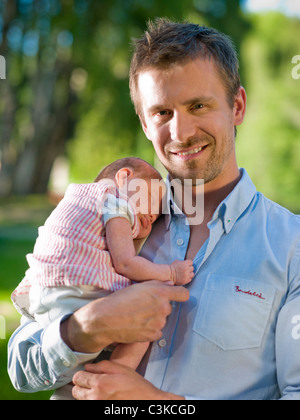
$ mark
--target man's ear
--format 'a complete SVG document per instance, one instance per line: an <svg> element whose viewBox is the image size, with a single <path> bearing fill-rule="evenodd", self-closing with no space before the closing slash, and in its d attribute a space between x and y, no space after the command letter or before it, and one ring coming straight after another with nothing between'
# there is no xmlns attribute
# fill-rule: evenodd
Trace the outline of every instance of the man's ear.
<svg viewBox="0 0 300 420"><path fill-rule="evenodd" d="M233 111L234 111L234 124L235 126L240 125L242 124L245 116L247 98L245 89L241 86L237 95L235 99Z"/></svg>
<svg viewBox="0 0 300 420"><path fill-rule="evenodd" d="M115 181L116 179L117 184L120 189L124 187L129 180L133 178L133 171L129 168L121 168L117 173L115 176Z"/></svg>

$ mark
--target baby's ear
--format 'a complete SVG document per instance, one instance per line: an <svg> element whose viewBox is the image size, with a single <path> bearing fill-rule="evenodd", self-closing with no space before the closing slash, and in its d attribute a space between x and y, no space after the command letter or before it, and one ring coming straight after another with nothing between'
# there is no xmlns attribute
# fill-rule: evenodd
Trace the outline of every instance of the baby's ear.
<svg viewBox="0 0 300 420"><path fill-rule="evenodd" d="M129 168L121 168L117 173L115 177L117 184L120 189L124 187L129 180L133 178L133 171Z"/></svg>

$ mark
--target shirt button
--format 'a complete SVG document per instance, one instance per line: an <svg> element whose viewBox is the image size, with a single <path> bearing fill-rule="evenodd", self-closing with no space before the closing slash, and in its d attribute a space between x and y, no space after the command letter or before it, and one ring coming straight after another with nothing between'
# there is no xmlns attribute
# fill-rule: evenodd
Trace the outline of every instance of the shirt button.
<svg viewBox="0 0 300 420"><path fill-rule="evenodd" d="M70 363L65 360L63 360L63 364L65 367L69 367L72 365Z"/></svg>
<svg viewBox="0 0 300 420"><path fill-rule="evenodd" d="M181 238L179 239L178 239L176 243L177 243L178 246L182 246L184 244L184 240Z"/></svg>
<svg viewBox="0 0 300 420"><path fill-rule="evenodd" d="M49 386L50 385L50 381L48 380L44 380L44 385Z"/></svg>
<svg viewBox="0 0 300 420"><path fill-rule="evenodd" d="M159 347L163 348L167 345L167 341L165 339L161 339L158 343Z"/></svg>

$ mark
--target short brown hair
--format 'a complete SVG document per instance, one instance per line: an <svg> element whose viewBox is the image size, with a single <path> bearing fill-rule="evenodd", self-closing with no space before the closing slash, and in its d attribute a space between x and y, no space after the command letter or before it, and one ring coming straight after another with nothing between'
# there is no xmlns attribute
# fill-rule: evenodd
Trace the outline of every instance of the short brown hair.
<svg viewBox="0 0 300 420"><path fill-rule="evenodd" d="M153 22L149 20L147 30L142 38L134 40L134 44L135 50L132 58L130 70L130 91L132 100L136 110L137 114L141 115L138 87L138 77L140 72L147 67L166 68L166 69L175 64L182 64L198 57L207 58L213 58L217 67L218 71L227 93L227 100L230 106L233 107L235 97L238 93L240 87L239 64L235 48L229 37L212 28L190 23L178 23L172 22L165 18L158 18Z"/></svg>
<svg viewBox="0 0 300 420"><path fill-rule="evenodd" d="M131 169L134 173L144 179L162 179L161 174L152 166L147 162L140 158L134 157L127 157L125 158L119 159L113 162L102 169L96 178L94 182L98 182L103 179L113 179L119 170L123 168L127 168Z"/></svg>

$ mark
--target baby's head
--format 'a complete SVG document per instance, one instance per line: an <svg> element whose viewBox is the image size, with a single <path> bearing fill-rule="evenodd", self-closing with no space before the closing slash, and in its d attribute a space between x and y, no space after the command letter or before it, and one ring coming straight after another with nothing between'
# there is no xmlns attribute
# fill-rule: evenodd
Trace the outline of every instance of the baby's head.
<svg viewBox="0 0 300 420"><path fill-rule="evenodd" d="M152 229L152 225L157 219L161 213L162 209L162 201L165 190L165 186L163 182L162 177L158 171L147 162L139 158L131 157L119 159L105 167L98 175L94 182L100 182L107 178L114 181L118 189L125 195L133 201L136 207L139 224L139 233L137 239L141 239L148 236Z"/></svg>

